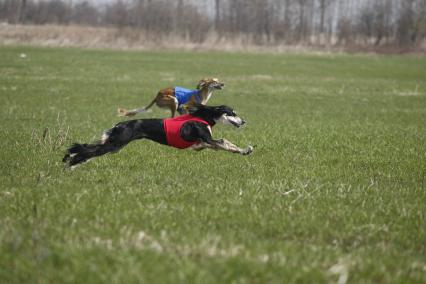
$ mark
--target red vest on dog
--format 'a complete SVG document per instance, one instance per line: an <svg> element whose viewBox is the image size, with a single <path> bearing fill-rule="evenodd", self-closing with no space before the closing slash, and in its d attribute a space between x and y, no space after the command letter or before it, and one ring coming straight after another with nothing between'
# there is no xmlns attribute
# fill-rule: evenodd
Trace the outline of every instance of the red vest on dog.
<svg viewBox="0 0 426 284"><path fill-rule="evenodd" d="M164 129L166 134L166 137L168 145L176 148L183 149L187 148L198 142L196 141L187 141L182 138L180 134L180 131L184 123L191 121L195 121L203 123L207 125L210 124L206 121L197 117L191 115L188 114L180 116L163 120Z"/></svg>

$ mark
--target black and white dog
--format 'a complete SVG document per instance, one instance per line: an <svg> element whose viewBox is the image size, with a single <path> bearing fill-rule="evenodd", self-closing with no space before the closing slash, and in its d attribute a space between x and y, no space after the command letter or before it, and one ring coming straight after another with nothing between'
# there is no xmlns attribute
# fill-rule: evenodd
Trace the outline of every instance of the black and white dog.
<svg viewBox="0 0 426 284"><path fill-rule="evenodd" d="M244 155L252 154L253 148L251 145L244 149L238 147L225 139L213 139L211 129L218 122L225 124L231 125L238 128L245 124L244 120L237 116L233 109L227 106L211 106L197 105L189 110L189 114L167 119L144 119L132 120L121 122L105 132L100 141L90 144L73 144L67 151L63 159L66 164L71 167L87 161L92 158L109 153L113 153L117 152L131 141L139 139L149 139L158 143L181 149L187 148L191 148L195 150L202 150L206 148L210 148L216 150L223 150Z"/></svg>

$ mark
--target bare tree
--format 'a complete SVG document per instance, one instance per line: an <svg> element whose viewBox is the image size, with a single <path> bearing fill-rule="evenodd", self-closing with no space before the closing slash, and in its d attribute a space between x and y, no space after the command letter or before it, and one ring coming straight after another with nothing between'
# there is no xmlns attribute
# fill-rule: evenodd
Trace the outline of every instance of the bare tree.
<svg viewBox="0 0 426 284"><path fill-rule="evenodd" d="M220 0L215 0L215 15L214 26L216 31L219 31L220 15L220 11L221 7L220 2L221 4Z"/></svg>
<svg viewBox="0 0 426 284"><path fill-rule="evenodd" d="M130 16L130 21L132 25L138 28L142 28L144 20L143 15L145 8L145 0L134 0L132 4L132 12Z"/></svg>
<svg viewBox="0 0 426 284"><path fill-rule="evenodd" d="M378 46L381 42L383 38L388 36L389 30L390 29L388 25L389 23L389 18L390 12L389 5L390 1L386 1L380 0L375 3L375 7L374 8L376 12L375 18L374 25L375 42L374 45Z"/></svg>
<svg viewBox="0 0 426 284"><path fill-rule="evenodd" d="M353 28L351 20L347 17L344 17L340 18L338 23L337 32L338 44L339 44L345 45L352 44L352 40Z"/></svg>
<svg viewBox="0 0 426 284"><path fill-rule="evenodd" d="M425 40L426 36L426 1L424 0L419 0L417 6L417 10L416 8L417 13L415 17L415 24L416 36L418 40L419 44L420 42Z"/></svg>
<svg viewBox="0 0 426 284"><path fill-rule="evenodd" d="M402 10L398 20L397 35L398 42L400 46L404 46L409 44L412 40L412 36L411 36L413 25L414 12L413 9L414 4L414 0L406 0L402 5Z"/></svg>
<svg viewBox="0 0 426 284"><path fill-rule="evenodd" d="M371 5L365 5L362 9L359 14L357 23L356 28L359 35L364 39L364 43L368 44L369 40L373 37L373 30L375 18L375 12Z"/></svg>
<svg viewBox="0 0 426 284"><path fill-rule="evenodd" d="M130 17L129 16L128 6L121 0L117 0L117 1L107 6L105 12L105 22L109 24L111 24L120 28L122 28L128 25Z"/></svg>
<svg viewBox="0 0 426 284"><path fill-rule="evenodd" d="M291 1L289 0L285 0L284 3L284 19L283 26L285 38L287 41L288 42L290 40L291 36L291 20L290 16L291 12Z"/></svg>
<svg viewBox="0 0 426 284"><path fill-rule="evenodd" d="M17 16L17 22L22 23L24 22L25 18L27 2L27 0L21 0L17 2L19 2L19 6Z"/></svg>
<svg viewBox="0 0 426 284"><path fill-rule="evenodd" d="M297 39L299 42L303 42L307 38L308 30L308 22L307 18L309 3L309 2L313 0L296 0L296 1L298 5L298 14L297 35Z"/></svg>
<svg viewBox="0 0 426 284"><path fill-rule="evenodd" d="M249 44L271 44L283 42L287 44L310 44L314 42L322 44L330 42L336 37L339 45L355 44L380 46L394 44L401 46L414 46L424 41L426 36L426 0L222 0L110 0L103 10L88 0L76 0L72 6L72 0L0 0L0 20L10 23L39 24L63 24L102 25L143 30L153 41L169 35L178 36L187 41L203 42L213 27L219 38L232 39L238 38Z"/></svg>
<svg viewBox="0 0 426 284"><path fill-rule="evenodd" d="M91 4L87 1L82 1L84 2L79 2L73 7L71 17L71 21L74 23L85 25L95 25L99 24L99 13L97 9Z"/></svg>
<svg viewBox="0 0 426 284"><path fill-rule="evenodd" d="M319 32L320 34L324 34L325 30L325 17L327 10L330 5L335 0L319 0L320 19L319 28Z"/></svg>

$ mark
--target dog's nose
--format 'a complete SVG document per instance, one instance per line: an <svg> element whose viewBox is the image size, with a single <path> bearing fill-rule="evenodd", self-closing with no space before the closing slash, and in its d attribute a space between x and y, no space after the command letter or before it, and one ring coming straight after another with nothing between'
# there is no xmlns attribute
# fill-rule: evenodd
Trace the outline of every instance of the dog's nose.
<svg viewBox="0 0 426 284"><path fill-rule="evenodd" d="M243 125L247 122L245 120L244 121L243 119L241 124Z"/></svg>

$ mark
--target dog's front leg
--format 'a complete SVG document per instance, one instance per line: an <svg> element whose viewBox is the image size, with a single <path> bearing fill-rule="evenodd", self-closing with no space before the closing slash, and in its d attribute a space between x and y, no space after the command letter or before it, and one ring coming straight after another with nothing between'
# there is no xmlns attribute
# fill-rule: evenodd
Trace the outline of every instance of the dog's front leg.
<svg viewBox="0 0 426 284"><path fill-rule="evenodd" d="M191 150L192 149L196 151L200 151L205 149L208 148L209 144L202 142L200 143L198 143L191 146Z"/></svg>
<svg viewBox="0 0 426 284"><path fill-rule="evenodd" d="M238 153L244 155L248 155L252 153L253 151L253 147L249 145L248 147L244 149L240 148L226 139L220 139L216 140L213 140L213 142L208 144L211 149L228 151L234 153Z"/></svg>

